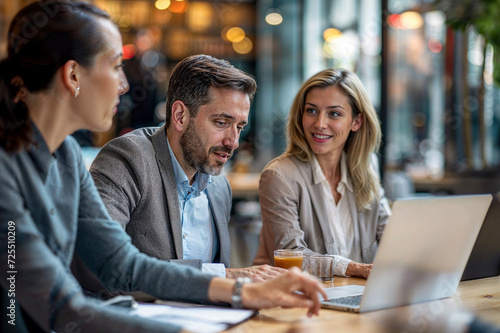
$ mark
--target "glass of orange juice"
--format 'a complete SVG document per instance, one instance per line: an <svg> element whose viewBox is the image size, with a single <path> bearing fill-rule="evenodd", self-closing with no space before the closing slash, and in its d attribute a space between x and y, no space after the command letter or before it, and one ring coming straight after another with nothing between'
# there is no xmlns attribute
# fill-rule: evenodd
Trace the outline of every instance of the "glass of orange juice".
<svg viewBox="0 0 500 333"><path fill-rule="evenodd" d="M295 266L302 270L303 257L303 253L301 250L281 249L274 251L274 263L275 267L279 267L287 269Z"/></svg>

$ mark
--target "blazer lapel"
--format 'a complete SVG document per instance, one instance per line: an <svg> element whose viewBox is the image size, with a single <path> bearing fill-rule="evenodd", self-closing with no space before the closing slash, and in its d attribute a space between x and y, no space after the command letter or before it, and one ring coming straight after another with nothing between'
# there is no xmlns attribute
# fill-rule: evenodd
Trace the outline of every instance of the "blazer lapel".
<svg viewBox="0 0 500 333"><path fill-rule="evenodd" d="M152 143L156 153L156 158L159 163L159 168L165 193L167 200L167 211L170 221L170 225L174 243L177 259L183 259L182 230L178 197L175 178L169 151L167 146L166 129L165 125L162 125L151 137Z"/></svg>
<svg viewBox="0 0 500 333"><path fill-rule="evenodd" d="M223 207L226 207L228 203L222 202L223 195L219 193L221 189L213 182L207 187L207 195L215 225L217 230L220 247L219 254L220 255L219 262L224 264L229 268L230 256L230 250L229 233L227 225L227 221L225 219L224 209L220 209ZM214 207L219 207L219 209L214 209Z"/></svg>
<svg viewBox="0 0 500 333"><path fill-rule="evenodd" d="M309 194L311 198L312 206L311 208L317 217L319 225L323 234L323 238L327 253L334 253L333 244L334 243L333 236L333 231L329 223L329 220L327 214L328 210L326 206L326 202L323 194L323 190L320 184L314 184L312 168L310 163L301 162L294 157L293 159L309 189Z"/></svg>
<svg viewBox="0 0 500 333"><path fill-rule="evenodd" d="M330 254L334 253L334 246L333 231L331 226L327 215L328 209L326 206L326 202L323 194L323 190L320 184L311 184L312 189L310 190L310 194L313 207L315 213L318 219L319 224L321 229L326 250L327 253Z"/></svg>

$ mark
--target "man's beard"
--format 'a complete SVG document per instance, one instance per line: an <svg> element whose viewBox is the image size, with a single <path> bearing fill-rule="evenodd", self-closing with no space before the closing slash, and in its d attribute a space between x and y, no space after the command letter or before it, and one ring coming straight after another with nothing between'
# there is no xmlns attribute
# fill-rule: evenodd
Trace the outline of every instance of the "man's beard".
<svg viewBox="0 0 500 333"><path fill-rule="evenodd" d="M214 176L220 175L223 169L225 163L217 160L214 165L210 165L209 159L211 154L216 151L219 152L223 152L229 154L228 160L232 156L233 150L227 146L214 146L209 149L208 154L205 153L207 149L196 132L194 122L190 120L187 128L180 138L180 143L183 156L186 163L195 170Z"/></svg>

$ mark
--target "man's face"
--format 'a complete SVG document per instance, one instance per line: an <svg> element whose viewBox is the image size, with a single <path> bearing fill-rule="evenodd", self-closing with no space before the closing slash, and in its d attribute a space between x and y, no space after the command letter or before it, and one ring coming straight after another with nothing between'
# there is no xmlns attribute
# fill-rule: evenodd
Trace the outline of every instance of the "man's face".
<svg viewBox="0 0 500 333"><path fill-rule="evenodd" d="M222 171L223 167L232 155L234 151L239 145L239 137L243 127L247 124L250 105L249 97L244 93L237 90L225 88L210 88L211 94L211 100L208 104L200 106L196 118L191 118L186 129L180 138L180 143L184 161L183 166L211 175L219 175Z"/></svg>

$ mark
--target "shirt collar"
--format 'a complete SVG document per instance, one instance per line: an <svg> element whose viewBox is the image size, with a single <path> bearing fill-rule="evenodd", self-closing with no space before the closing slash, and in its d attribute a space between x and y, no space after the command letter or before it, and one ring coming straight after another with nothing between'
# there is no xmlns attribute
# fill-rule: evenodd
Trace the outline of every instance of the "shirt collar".
<svg viewBox="0 0 500 333"><path fill-rule="evenodd" d="M28 152L35 164L39 174L40 178L45 182L51 164L55 159L53 155L51 154L46 142L41 133L34 123L32 121L33 131L33 136L34 140L37 144L37 146L32 146Z"/></svg>
<svg viewBox="0 0 500 333"><path fill-rule="evenodd" d="M318 184L325 180L326 180L326 178L323 173L315 155L313 154L311 162L312 171L314 184Z"/></svg>
<svg viewBox="0 0 500 333"><path fill-rule="evenodd" d="M171 159L177 186L182 186L189 187L189 180L186 174L182 168L171 148L168 138L166 138L167 144ZM212 181L211 176L207 174L197 171L195 175L195 179L192 185L192 187L195 191L199 193L203 192Z"/></svg>
<svg viewBox="0 0 500 333"><path fill-rule="evenodd" d="M347 160L346 154L343 150L341 157L341 178L340 182L344 184L349 191L351 192L353 191L352 184L350 177L348 177Z"/></svg>
<svg viewBox="0 0 500 333"><path fill-rule="evenodd" d="M345 152L342 152L340 162L341 180L340 178L339 185L344 184L348 190L352 192L352 183L350 179L347 174L346 157ZM327 180L323 173L320 166L318 161L314 153L311 162L312 171L313 179L314 184L318 184L322 182Z"/></svg>

